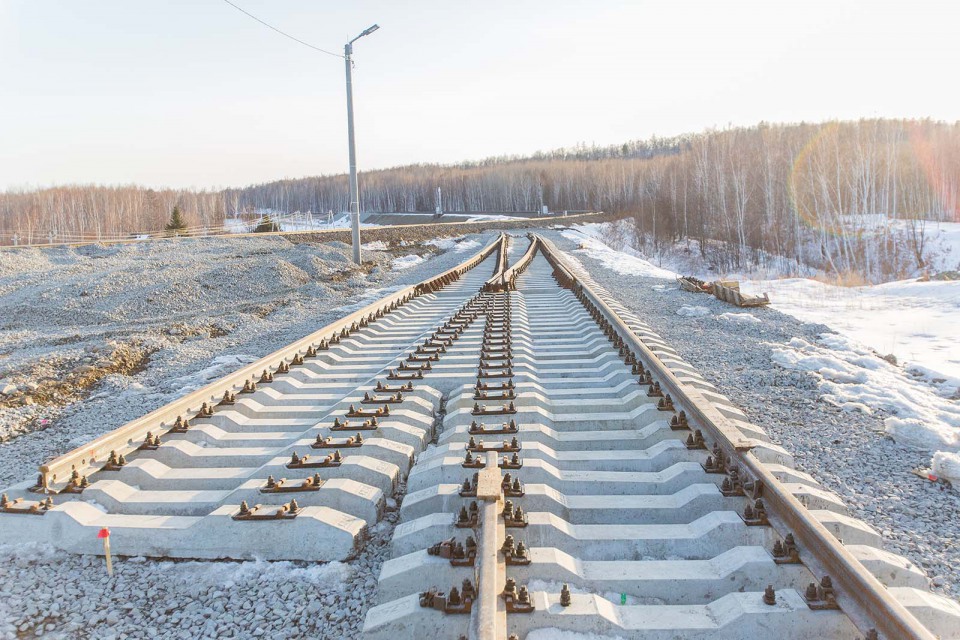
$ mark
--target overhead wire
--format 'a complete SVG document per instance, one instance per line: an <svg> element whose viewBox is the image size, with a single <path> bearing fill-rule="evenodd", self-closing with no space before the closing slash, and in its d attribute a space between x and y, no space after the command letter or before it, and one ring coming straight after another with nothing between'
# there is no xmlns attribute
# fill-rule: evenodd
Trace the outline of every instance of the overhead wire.
<svg viewBox="0 0 960 640"><path fill-rule="evenodd" d="M318 47L293 36L268 23L235 4L229 0L222 0L226 3L254 20L289 39L319 52L339 58L344 58L344 55L340 54Z"/></svg>

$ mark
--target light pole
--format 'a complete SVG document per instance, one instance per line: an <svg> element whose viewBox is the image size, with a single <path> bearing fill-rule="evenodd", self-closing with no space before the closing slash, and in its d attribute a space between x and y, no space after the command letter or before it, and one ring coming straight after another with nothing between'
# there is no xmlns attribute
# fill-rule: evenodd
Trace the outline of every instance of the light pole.
<svg viewBox="0 0 960 640"><path fill-rule="evenodd" d="M375 24L344 45L344 52L346 76L349 158L350 176L350 203L349 208L351 219L353 255L354 262L359 265L361 261L359 196L354 127L352 88L352 60L353 42L376 31L379 27Z"/></svg>

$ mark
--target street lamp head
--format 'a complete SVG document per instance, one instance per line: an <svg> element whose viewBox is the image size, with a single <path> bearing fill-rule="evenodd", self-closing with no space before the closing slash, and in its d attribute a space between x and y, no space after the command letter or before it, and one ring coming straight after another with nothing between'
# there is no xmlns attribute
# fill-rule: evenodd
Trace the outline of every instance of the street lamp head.
<svg viewBox="0 0 960 640"><path fill-rule="evenodd" d="M379 29L379 25L375 24L361 32L357 37L350 41L351 43L357 40L374 32Z"/></svg>

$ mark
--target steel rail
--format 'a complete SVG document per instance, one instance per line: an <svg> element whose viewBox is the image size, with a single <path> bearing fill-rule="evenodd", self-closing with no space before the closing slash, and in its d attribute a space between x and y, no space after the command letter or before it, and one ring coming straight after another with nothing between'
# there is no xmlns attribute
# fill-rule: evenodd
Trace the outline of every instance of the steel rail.
<svg viewBox="0 0 960 640"><path fill-rule="evenodd" d="M483 286L483 291L501 291L514 290L516 278L527 268L535 256L539 248L539 237L532 234L528 234L528 238L530 242L529 246L520 259L508 268L505 261L500 272L491 277Z"/></svg>
<svg viewBox="0 0 960 640"><path fill-rule="evenodd" d="M576 275L550 240L539 238L543 253L554 268L558 279L593 304L660 383L662 389L673 397L674 404L686 411L690 423L713 437L720 445L725 455L731 456L739 465L742 477L749 476L755 483L757 498L761 495L771 514L771 525L782 535L793 533L804 562L811 570L831 577L837 594L837 602L854 624L864 632L874 629L886 640L936 640L936 636L887 591L883 584L858 561L826 527L809 513L805 507L750 450L756 441L748 439L696 389L683 383L596 292Z"/></svg>
<svg viewBox="0 0 960 640"><path fill-rule="evenodd" d="M157 432L159 428L170 427L178 416L189 418L198 411L203 403L216 404L226 391L237 392L248 379L257 380L262 370L272 371L279 362L291 362L295 356L303 354L322 340L349 328L371 314L412 299L417 296L437 290L446 283L455 280L481 262L493 252L503 247L505 237L502 233L498 238L470 258L438 275L390 294L240 369L201 388L121 426L40 466L40 484L45 488L59 482L65 482L74 470L82 474L89 470L97 470L107 459L110 452L126 455L138 447L148 431Z"/></svg>

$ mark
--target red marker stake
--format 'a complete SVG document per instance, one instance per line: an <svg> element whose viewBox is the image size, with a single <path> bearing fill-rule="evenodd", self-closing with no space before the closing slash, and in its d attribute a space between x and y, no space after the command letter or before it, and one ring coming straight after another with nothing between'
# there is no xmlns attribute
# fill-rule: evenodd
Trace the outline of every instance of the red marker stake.
<svg viewBox="0 0 960 640"><path fill-rule="evenodd" d="M112 577L113 573L109 538L110 536L110 532L108 528L104 527L98 532L98 538L103 540L104 551L106 559L106 565L108 576Z"/></svg>

